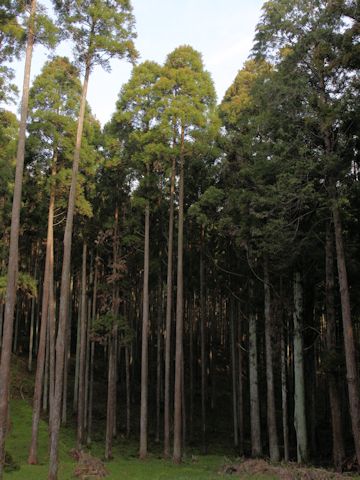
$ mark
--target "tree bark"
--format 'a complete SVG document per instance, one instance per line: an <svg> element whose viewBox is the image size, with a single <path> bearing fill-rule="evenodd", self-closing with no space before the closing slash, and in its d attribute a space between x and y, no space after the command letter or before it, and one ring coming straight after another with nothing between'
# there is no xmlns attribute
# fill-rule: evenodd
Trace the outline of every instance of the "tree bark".
<svg viewBox="0 0 360 480"><path fill-rule="evenodd" d="M253 303L254 299L254 290L253 280L250 280L249 292L250 308L251 310L249 314L249 370L250 392L250 413L251 435L251 451L252 457L258 457L262 455L261 433L260 414L259 389L258 384L258 369L257 336L257 316L255 312Z"/></svg>
<svg viewBox="0 0 360 480"><path fill-rule="evenodd" d="M85 438L85 427L84 425L86 412L85 405L85 372L86 350L86 316L87 318L86 309L86 273L87 251L87 245L85 241L83 242L82 263L81 299L80 331L77 332L80 337L79 371L78 409L77 407L77 448L82 449Z"/></svg>
<svg viewBox="0 0 360 480"><path fill-rule="evenodd" d="M332 209L335 234L337 263L339 279L344 339L348 391L351 421L356 455L359 466L360 464L360 391L359 376L357 368L356 349L351 314L350 298L349 291L342 230L341 218L339 208L336 201L334 199Z"/></svg>
<svg viewBox="0 0 360 480"><path fill-rule="evenodd" d="M33 47L35 38L34 23L36 8L36 0L31 0L29 23L27 34L27 42L22 96L21 109L21 115L19 129L19 138L17 150L15 180L12 209L9 252L8 268L7 273L7 283L5 301L5 312L4 316L0 370L0 480L3 478L5 459L5 439L7 431L8 408L9 394L11 352L13 336L13 329L14 313L16 298L18 267L18 248L20 225L20 216L24 162L26 131L26 125L28 110L30 75Z"/></svg>
<svg viewBox="0 0 360 480"><path fill-rule="evenodd" d="M76 196L77 177L79 168L81 146L86 103L86 99L90 70L90 65L86 65L85 74L80 103L80 107L77 130L72 172L71 184L68 202L68 206L64 236L64 246L60 294L59 321L56 345L56 361L54 402L53 417L51 430L50 453L48 480L56 480L58 469L58 448L61 414L61 406L63 381L64 359L65 339L70 287L70 278L72 235Z"/></svg>
<svg viewBox="0 0 360 480"><path fill-rule="evenodd" d="M35 380L33 402L32 425L32 434L28 460L28 464L38 464L37 452L38 444L38 431L41 407L41 398L45 361L46 341L48 326L48 318L50 293L51 258L53 260L53 228L54 218L55 196L55 187L52 182L50 193L46 247L44 274L40 332L40 337L38 347L36 371ZM52 179L54 179L56 172L56 150L54 154L52 170Z"/></svg>
<svg viewBox="0 0 360 480"><path fill-rule="evenodd" d="M303 336L303 290L301 282L301 276L300 272L296 272L294 276L294 311L293 315L294 331L294 380L295 384L294 401L294 420L297 442L297 463L306 463L308 460L308 449L307 432L305 406L305 390L304 367Z"/></svg>
<svg viewBox="0 0 360 480"><path fill-rule="evenodd" d="M278 462L280 458L276 420L275 393L273 369L273 349L272 347L273 341L271 333L274 327L273 322L271 308L271 297L268 258L265 258L264 263L264 282L265 332L266 367L267 399L267 417L268 433L270 457L271 461Z"/></svg>
<svg viewBox="0 0 360 480"><path fill-rule="evenodd" d="M175 156L172 161L170 192L169 219L168 248L167 273L166 313L165 342L165 363L164 396L164 457L167 458L170 456L170 374L171 352L171 329L172 305L173 255L173 247L174 211L175 176Z"/></svg>
<svg viewBox="0 0 360 480"><path fill-rule="evenodd" d="M235 340L235 336L234 313L233 302L231 299L230 314L230 332L231 360L232 382L233 418L233 423L234 445L237 450L239 444L238 433L238 418L237 405L238 407L237 398L237 375L236 368L237 364L236 353Z"/></svg>
<svg viewBox="0 0 360 480"><path fill-rule="evenodd" d="M150 209L148 203L145 210L145 234L144 257L143 299L143 309L142 332L142 344L141 367L141 398L140 421L140 444L139 455L140 459L145 459L147 455L147 434L148 412L148 342L149 320L149 242L150 220Z"/></svg>
<svg viewBox="0 0 360 480"><path fill-rule="evenodd" d="M205 298L205 274L204 251L205 229L203 225L201 229L200 262L200 331L201 353L201 424L202 446L203 453L205 454L207 449L206 442L206 386L206 372L207 364L206 366L205 323L205 315L206 311Z"/></svg>
<svg viewBox="0 0 360 480"><path fill-rule="evenodd" d="M177 291L176 314L176 333L175 356L175 377L174 400L174 435L173 458L174 463L180 463L182 456L182 413L181 409L182 401L182 382L183 342L183 250L184 236L183 232L184 216L184 128L182 127L181 135L179 185L179 202L178 225L178 247L177 270Z"/></svg>

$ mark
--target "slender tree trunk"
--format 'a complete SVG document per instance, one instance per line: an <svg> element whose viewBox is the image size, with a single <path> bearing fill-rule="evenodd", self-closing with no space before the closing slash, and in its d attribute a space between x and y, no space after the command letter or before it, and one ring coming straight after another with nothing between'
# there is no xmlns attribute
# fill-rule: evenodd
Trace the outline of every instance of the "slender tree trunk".
<svg viewBox="0 0 360 480"><path fill-rule="evenodd" d="M149 253L150 209L148 203L145 210L145 234L144 257L143 299L143 309L142 332L142 344L141 367L141 400L140 423L140 446L139 455L140 459L145 459L147 455L147 434L148 412L148 342L149 320Z"/></svg>
<svg viewBox="0 0 360 480"><path fill-rule="evenodd" d="M166 305L166 318L165 341L165 364L164 409L164 457L167 458L170 456L170 375L171 353L171 329L172 305L173 253L174 207L175 179L175 156L172 161L170 193L169 218L168 248L167 271L167 282Z"/></svg>
<svg viewBox="0 0 360 480"><path fill-rule="evenodd" d="M162 314L163 310L162 293L162 276L160 272L159 277L158 296L157 319L157 339L156 362L156 372L157 370L156 379L156 427L155 442L158 443L160 442L160 426L161 394L161 332Z"/></svg>
<svg viewBox="0 0 360 480"><path fill-rule="evenodd" d="M32 372L33 352L34 342L34 338L35 316L35 308L36 300L34 296L31 300L31 317L30 321L29 344L28 367L28 372ZM38 246L36 249L36 256L35 265L34 278L36 279L38 275ZM0 343L1 341L1 335L0 337ZM0 321L1 323L1 318Z"/></svg>
<svg viewBox="0 0 360 480"><path fill-rule="evenodd" d="M49 420L50 432L51 430L52 412L55 387L55 347L56 325L55 312L56 308L55 306L54 283L54 253L52 248L50 253L49 274L49 300L48 313L49 313L48 320L49 324L48 328L49 330Z"/></svg>
<svg viewBox="0 0 360 480"><path fill-rule="evenodd" d="M113 275L114 279L112 301L112 311L115 321L112 327L108 342L108 381L107 404L107 415L105 441L105 458L108 460L113 458L112 449L113 438L116 407L117 400L116 395L116 365L117 361L116 354L116 345L118 334L117 318L119 311L119 296L118 283L116 279L118 272L118 225L119 215L118 206L116 205L114 217L114 228L113 251Z"/></svg>
<svg viewBox="0 0 360 480"><path fill-rule="evenodd" d="M88 417L87 442L88 446L91 444L92 432L93 404L94 382L94 369L95 347L95 343L90 337L90 356L89 389L89 394ZM91 327L96 319L97 299L98 270L98 264L97 251L95 257L93 293L91 312Z"/></svg>
<svg viewBox="0 0 360 480"><path fill-rule="evenodd" d="M305 404L305 390L304 367L303 338L303 292L300 273L296 272L294 276L294 312L293 316L294 328L294 373L295 391L294 420L297 442L297 459L298 463L306 463L308 460L308 449Z"/></svg>
<svg viewBox="0 0 360 480"><path fill-rule="evenodd" d="M53 183L50 192L50 197L48 215L48 221L46 247L42 301L41 318L40 337L38 346L36 370L33 402L32 425L32 434L28 460L28 464L38 464L38 458L37 453L38 445L38 431L41 407L41 396L43 384L44 371L46 348L46 342L48 327L48 320L50 292L51 259L53 259L53 228L54 218L55 196L55 189ZM52 175L53 179L56 173L56 150L53 157Z"/></svg>
<svg viewBox="0 0 360 480"><path fill-rule="evenodd" d="M67 339L64 352L64 378L63 393L62 412L62 416L61 423L66 425L67 419L67 403L68 381L68 377L69 361L71 354L71 335L72 313L72 307L73 277L70 284L70 295L69 310L69 314L68 321L66 327L66 339Z"/></svg>
<svg viewBox="0 0 360 480"><path fill-rule="evenodd" d="M341 303L344 338L347 379L351 421L356 455L358 464L360 465L360 391L359 376L357 366L356 351L353 326L352 324L351 313L350 299L344 248L341 219L339 207L334 199L332 209L335 234L337 263L339 280Z"/></svg>
<svg viewBox="0 0 360 480"><path fill-rule="evenodd" d="M178 248L177 271L177 291L176 314L176 333L175 356L175 377L174 400L174 436L173 459L174 463L180 463L182 456L182 413L181 409L182 399L182 384L181 380L182 374L183 350L183 246L184 240L183 235L184 213L184 128L182 128L181 135L181 144L179 182L179 203L178 226Z"/></svg>
<svg viewBox="0 0 360 480"><path fill-rule="evenodd" d="M77 178L79 167L81 145L86 103L86 97L90 72L90 65L86 65L85 75L81 97L73 164L71 184L68 202L68 208L64 236L64 247L61 281L59 315L59 323L56 344L56 359L55 388L53 418L51 432L49 469L48 480L56 480L58 469L58 446L60 426L63 379L64 361L65 338L68 309L70 285L71 252L73 223L75 208Z"/></svg>
<svg viewBox="0 0 360 480"><path fill-rule="evenodd" d="M30 74L33 48L35 36L34 28L34 24L36 9L36 0L31 0L25 63L23 89L22 96L18 146L17 150L15 180L12 210L8 266L7 277L7 283L5 301L5 312L3 326L3 331L0 368L0 480L3 476L5 457L5 440L7 429L8 410L10 375L10 369L11 351L13 335L13 325L16 297L18 266L18 247L20 223L20 215L24 161L26 130L26 125L28 109Z"/></svg>
<svg viewBox="0 0 360 480"><path fill-rule="evenodd" d="M87 245L85 241L83 242L82 263L81 299L81 306L80 329L78 333L80 337L79 373L79 390L78 397L77 420L77 448L80 450L83 446L85 438L85 428L84 424L86 412L85 405L85 384L86 340L86 280Z"/></svg>
<svg viewBox="0 0 360 480"><path fill-rule="evenodd" d="M206 391L207 387L206 382L207 368L206 361L205 328L205 315L206 311L205 298L205 274L204 251L205 228L203 225L201 229L200 262L200 331L201 353L201 424L202 446L203 453L206 453L207 448L206 443Z"/></svg>
<svg viewBox="0 0 360 480"><path fill-rule="evenodd" d="M287 372L287 367L286 348L284 332L284 328L281 324L281 366L282 404L282 421L283 431L284 453L284 458L285 462L289 462L289 438L288 415L288 405Z"/></svg>
<svg viewBox="0 0 360 480"><path fill-rule="evenodd" d="M273 369L273 349L272 347L273 341L271 332L274 328L271 310L271 298L269 272L268 259L264 259L264 290L265 322L265 338L266 360L266 372L267 394L267 419L270 457L271 461L278 462L280 458L276 420L275 393Z"/></svg>
<svg viewBox="0 0 360 480"><path fill-rule="evenodd" d="M332 231L330 222L328 223L326 233L326 324L326 342L328 354L332 356L336 354L336 327L335 300L334 296L335 292L334 257L334 251ZM333 369L328 374L329 393L331 414L333 449L333 459L336 469L340 472L345 456L345 452L343 432L342 417L338 413L342 411L336 375Z"/></svg>
<svg viewBox="0 0 360 480"><path fill-rule="evenodd" d="M82 305L80 300L78 303L77 325L76 332L76 342L75 365L75 373L74 382L73 405L73 413L76 413L78 410L78 405L79 383L79 378L80 356L80 340L81 334L80 336L81 324L81 309Z"/></svg>
<svg viewBox="0 0 360 480"><path fill-rule="evenodd" d="M242 320L238 312L236 312L239 317L238 340L238 413L239 435L239 455L243 457L244 451L244 397L243 374L242 376L243 368L243 358L242 343L243 329Z"/></svg>
<svg viewBox="0 0 360 480"><path fill-rule="evenodd" d="M131 425L131 393L130 386L131 388L130 375L130 350L128 346L126 346L125 349L125 361L126 389L126 436L128 439L130 435Z"/></svg>
<svg viewBox="0 0 360 480"><path fill-rule="evenodd" d="M234 446L237 448L239 444L238 435L238 424L237 401L237 375L236 368L237 362L236 355L235 340L234 313L233 303L230 308L230 330L231 360L232 380L233 420Z"/></svg>
<svg viewBox="0 0 360 480"><path fill-rule="evenodd" d="M259 392L258 381L258 364L257 341L257 317L254 308L253 301L254 303L253 281L250 280L249 292L250 308L251 310L249 314L249 371L250 393L250 413L251 435L251 451L253 457L258 457L262 455L261 435L260 414Z"/></svg>

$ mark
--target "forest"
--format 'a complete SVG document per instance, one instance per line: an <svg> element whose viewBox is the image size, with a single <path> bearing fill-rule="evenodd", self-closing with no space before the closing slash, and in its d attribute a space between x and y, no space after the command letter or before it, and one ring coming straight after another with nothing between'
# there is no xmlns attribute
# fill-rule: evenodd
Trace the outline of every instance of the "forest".
<svg viewBox="0 0 360 480"><path fill-rule="evenodd" d="M292 465L293 477L264 471L255 478L334 479L349 471L356 478L360 468L360 246L360 76L360 6L357 0L265 0L251 52L222 99L217 99L211 74L206 70L201 52L182 44L169 53L163 64L140 60L136 45L136 21L130 0L52 0L54 13L50 16L38 0L2 0L0 6L0 465L0 478L60 480L73 477L63 462L70 449L77 478L102 478L109 467L112 478L219 478L219 470L250 479L240 466L253 459L269 466ZM114 58L133 64L131 76L121 87L111 120L102 127L87 102L88 83L96 66L109 71ZM31 83L31 64L39 44L54 52ZM13 65L21 57L25 58L23 90L16 94ZM73 59L58 55L55 47L66 38L73 45ZM306 466L328 469L322 477L300 472ZM10 102L19 102L19 117L9 110ZM23 466L8 473L20 454ZM136 465L142 473L124 474ZM151 468L159 468L159 476L151 477ZM128 451L134 459L122 464ZM206 461L208 470L196 471Z"/></svg>

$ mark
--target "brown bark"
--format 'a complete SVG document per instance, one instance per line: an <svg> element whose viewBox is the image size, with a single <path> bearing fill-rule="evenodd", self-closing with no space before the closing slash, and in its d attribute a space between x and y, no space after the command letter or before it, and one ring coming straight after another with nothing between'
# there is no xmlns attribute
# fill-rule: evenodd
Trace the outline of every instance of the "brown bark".
<svg viewBox="0 0 360 480"><path fill-rule="evenodd" d="M334 199L332 209L335 234L337 263L339 279L344 339L348 391L350 410L351 423L357 460L360 466L360 392L359 377L357 367L356 351L353 326L352 324L350 300L344 247L341 220L339 207Z"/></svg>
<svg viewBox="0 0 360 480"><path fill-rule="evenodd" d="M116 346L118 333L117 318L119 311L119 293L116 279L118 268L117 264L118 260L118 231L119 211L117 205L115 209L114 220L113 256L113 274L114 280L112 299L112 311L114 318L114 323L109 336L108 345L108 381L107 404L106 432L105 437L105 459L109 460L109 459L113 458L112 451L112 444L114 429L114 425L116 417L115 413L116 409L116 376L117 350Z"/></svg>
<svg viewBox="0 0 360 480"><path fill-rule="evenodd" d="M64 246L60 294L59 321L56 345L55 393L54 394L54 405L51 431L50 450L50 455L48 480L56 480L58 469L58 447L61 413L64 361L65 340L70 287L70 278L71 256L73 222L75 209L77 178L79 167L82 136L85 113L86 97L90 72L90 65L86 66L84 81L81 97L73 164L70 192L69 194L67 215L64 236Z"/></svg>
<svg viewBox="0 0 360 480"><path fill-rule="evenodd" d="M149 242L150 220L150 209L148 203L145 210L145 234L144 257L143 299L143 309L142 332L142 343L141 366L141 397L140 420L140 443L139 456L141 460L147 457L147 439L148 409L148 342L149 320Z"/></svg>
<svg viewBox="0 0 360 480"><path fill-rule="evenodd" d="M183 344L183 253L183 247L184 239L183 235L184 213L184 128L182 128L181 135L181 142L179 182L179 199L178 222L178 247L177 270L177 290L176 313L176 332L175 355L175 377L174 400L174 435L173 458L174 463L180 463L182 456L182 413L181 409L182 401L182 380Z"/></svg>
<svg viewBox="0 0 360 480"><path fill-rule="evenodd" d="M30 14L28 30L22 97L21 108L21 115L19 129L19 137L17 150L15 180L12 209L7 282L3 328L0 370L0 480L3 476L5 457L5 440L7 429L8 407L10 376L10 370L11 352L13 336L13 328L14 312L16 300L16 292L18 268L18 248L20 225L20 216L22 189L22 181L24 164L24 160L29 93L31 63L33 47L35 38L34 25L34 19L36 11L36 0L31 0L30 7Z"/></svg>
<svg viewBox="0 0 360 480"><path fill-rule="evenodd" d="M253 457L258 457L262 455L261 431L260 416L260 402L259 397L258 374L257 327L257 316L254 310L254 284L253 280L250 280L249 291L250 310L249 317L249 371L250 393L250 415L251 437L251 453Z"/></svg>
<svg viewBox="0 0 360 480"><path fill-rule="evenodd" d="M205 315L206 311L205 298L205 274L204 251L205 228L203 225L201 229L200 262L200 331L201 353L201 424L202 446L203 453L206 453L206 390L207 387L206 382L206 369L207 367L206 362L205 339Z"/></svg>
<svg viewBox="0 0 360 480"><path fill-rule="evenodd" d="M83 242L82 263L81 299L81 306L80 329L77 333L80 337L79 371L79 384L78 397L77 420L77 448L81 449L84 444L85 438L85 424L84 426L86 412L85 405L85 373L86 351L86 273L87 251L87 245L85 241Z"/></svg>
<svg viewBox="0 0 360 480"><path fill-rule="evenodd" d="M230 338L231 360L232 382L232 392L233 414L233 424L234 442L234 446L237 448L239 444L238 433L238 429L237 394L237 375L236 368L237 364L235 342L235 333L234 318L234 314L233 301L230 308Z"/></svg>
<svg viewBox="0 0 360 480"><path fill-rule="evenodd" d="M169 221L168 246L167 273L166 311L165 342L165 363L164 396L164 457L167 458L170 454L170 373L171 351L171 327L172 305L173 256L173 245L174 213L175 174L175 157L173 157L172 164L170 190Z"/></svg>
<svg viewBox="0 0 360 480"><path fill-rule="evenodd" d="M29 464L38 464L37 451L38 429L40 416L42 387L44 372L45 359L46 341L48 326L49 307L50 295L50 276L53 275L53 249L53 228L55 200L55 187L52 182L50 193L46 247L44 274L41 319L40 336L38 348L37 361L35 380L33 401L32 434L28 460ZM57 153L55 150L54 155L52 169L52 179L54 179L56 172L56 165Z"/></svg>
<svg viewBox="0 0 360 480"><path fill-rule="evenodd" d="M276 421L275 393L273 369L273 351L272 347L273 341L271 333L273 329L273 322L271 310L271 298L269 272L268 260L264 259L264 291L265 323L265 339L266 361L266 372L267 394L267 417L268 433L270 457L271 461L278 462L280 459Z"/></svg>

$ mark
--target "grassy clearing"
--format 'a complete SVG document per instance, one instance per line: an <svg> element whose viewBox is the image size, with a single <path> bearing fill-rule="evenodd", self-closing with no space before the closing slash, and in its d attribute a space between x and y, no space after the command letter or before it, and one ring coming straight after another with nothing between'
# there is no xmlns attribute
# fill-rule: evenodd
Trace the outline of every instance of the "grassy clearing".
<svg viewBox="0 0 360 480"><path fill-rule="evenodd" d="M169 461L150 456L148 460L140 462L135 456L137 448L133 445L128 446L125 441L120 441L114 448L114 460L106 464L110 479L133 480L185 480L189 479L200 480L217 480L222 478L217 472L224 462L224 457L218 456L195 457L185 461L182 465L176 466ZM34 466L27 465L27 458L31 428L31 406L24 400L16 399L11 402L11 416L12 420L11 431L7 440L6 448L20 468L5 474L5 479L12 480L45 480L47 476L48 463L47 446L48 435L47 424L42 421L40 425L39 436L39 457L40 465ZM74 432L70 429L63 429L60 444L60 463L59 480L67 480L74 479L75 462L68 453L74 446ZM92 449L92 454L101 457L103 450L102 445L98 444ZM262 480L271 480L271 477L257 477Z"/></svg>

